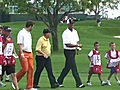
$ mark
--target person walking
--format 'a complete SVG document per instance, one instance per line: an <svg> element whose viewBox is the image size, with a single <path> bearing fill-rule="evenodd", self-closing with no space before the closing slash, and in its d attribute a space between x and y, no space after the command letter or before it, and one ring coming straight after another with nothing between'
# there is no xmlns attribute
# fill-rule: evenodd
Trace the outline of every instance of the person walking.
<svg viewBox="0 0 120 90"><path fill-rule="evenodd" d="M15 71L15 67L16 61L13 56L14 47L14 43L12 39L10 37L12 29L8 26L4 26L4 30L5 30L3 38L2 36L3 44L3 48L2 46L3 50L3 53L5 57L6 62L7 62L5 66L3 67L5 70L7 75L11 75L12 77L12 83L15 87L15 90L20 90L18 86L16 75Z"/></svg>
<svg viewBox="0 0 120 90"><path fill-rule="evenodd" d="M82 84L82 82L79 76L76 65L75 58L76 50L77 48L81 48L82 46L82 44L78 44L79 39L77 31L74 29L74 22L71 20L69 20L68 27L63 33L62 36L64 48L64 54L66 59L65 66L62 71L60 75L57 80L59 84L59 87L63 87L63 81L66 76L70 70L72 70L72 74L76 82L76 87L79 88L84 88L85 86L86 85Z"/></svg>
<svg viewBox="0 0 120 90"><path fill-rule="evenodd" d="M95 42L94 45L94 49L89 52L88 56L89 62L90 60L90 65L89 72L87 73L89 73L87 82L87 86L92 86L92 83L90 81L93 74L98 74L98 77L100 81L102 87L103 86L107 84L106 82L102 80L102 67L101 58L100 49L99 51L100 46L98 42Z"/></svg>
<svg viewBox="0 0 120 90"><path fill-rule="evenodd" d="M32 37L30 32L32 29L34 25L34 22L30 20L26 22L26 24L25 28L24 28L18 32L17 41L18 46L19 50L19 56L21 67L20 71L17 73L17 81L19 82L27 72L27 81L26 90L34 90L33 85L33 79L34 65L34 60L32 50Z"/></svg>
<svg viewBox="0 0 120 90"><path fill-rule="evenodd" d="M38 85L39 79L42 72L44 68L45 67L47 71L49 80L50 82L51 88L55 88L59 87L58 83L57 83L52 71L52 65L50 56L51 52L51 45L49 39L51 35L51 31L48 29L44 29L43 32L43 36L39 38L39 39L36 46L36 70L34 76L34 88L40 88Z"/></svg>
<svg viewBox="0 0 120 90"><path fill-rule="evenodd" d="M7 85L3 83L2 80L2 70L3 68L2 69L3 63L3 59L4 59L2 46L3 44L2 35L1 37L3 28L0 24L0 87L5 87Z"/></svg>
<svg viewBox="0 0 120 90"><path fill-rule="evenodd" d="M120 72L120 51L116 50L116 43L115 42L111 42L109 43L110 51L109 49L105 55L106 60L107 58L107 68L110 69L110 73L107 79L107 83L110 87L111 85L110 80L113 75L114 75L116 81L118 85L120 85L120 81L118 77L118 73Z"/></svg>

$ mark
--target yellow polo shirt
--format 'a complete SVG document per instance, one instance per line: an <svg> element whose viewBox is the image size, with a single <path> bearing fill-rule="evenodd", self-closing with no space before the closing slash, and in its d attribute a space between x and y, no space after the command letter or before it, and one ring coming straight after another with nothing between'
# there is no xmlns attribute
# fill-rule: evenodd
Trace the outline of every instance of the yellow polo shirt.
<svg viewBox="0 0 120 90"><path fill-rule="evenodd" d="M41 37L40 37L38 41L36 46L36 50L39 50L43 52L49 56L50 56L51 52L51 45L49 39L47 39L43 36ZM39 56L41 56L43 55L37 52L35 53Z"/></svg>

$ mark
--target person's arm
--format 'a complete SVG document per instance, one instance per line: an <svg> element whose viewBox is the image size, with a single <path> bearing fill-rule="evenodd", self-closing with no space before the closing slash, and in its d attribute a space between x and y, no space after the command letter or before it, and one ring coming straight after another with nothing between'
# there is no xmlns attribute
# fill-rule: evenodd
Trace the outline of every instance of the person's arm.
<svg viewBox="0 0 120 90"><path fill-rule="evenodd" d="M93 64L94 66L93 62L91 58L93 56L93 52L92 49L88 55L88 58L92 66Z"/></svg>
<svg viewBox="0 0 120 90"><path fill-rule="evenodd" d="M67 47L71 48L75 47L79 47L82 48L82 44L78 44L78 42L75 43L77 44L71 44L69 38L69 37L66 33L65 31L62 36L63 40L63 42ZM76 38L77 40L75 41L79 41L79 38L77 32L76 33Z"/></svg>
<svg viewBox="0 0 120 90"><path fill-rule="evenodd" d="M6 48L7 44L10 40L10 39L11 38L7 37L5 42L2 46L3 50Z"/></svg>
<svg viewBox="0 0 120 90"><path fill-rule="evenodd" d="M22 60L24 60L23 45L22 42L24 42L23 39L24 41L22 32L19 32L17 38L17 43L19 51L19 55Z"/></svg>
<svg viewBox="0 0 120 90"><path fill-rule="evenodd" d="M104 59L110 60L110 58L107 52L104 57L106 58Z"/></svg>
<svg viewBox="0 0 120 90"><path fill-rule="evenodd" d="M107 59L107 63L109 64L111 59L108 54L107 52L105 55L105 59Z"/></svg>
<svg viewBox="0 0 120 90"><path fill-rule="evenodd" d="M43 55L45 57L43 58L48 58L48 55L44 53L44 52L40 50L36 50L37 53L38 51L38 53Z"/></svg>
<svg viewBox="0 0 120 90"><path fill-rule="evenodd" d="M48 55L45 53L43 53L45 52L41 50L41 48L43 44L41 43L44 42L40 39L39 39L36 46L36 52L38 52L38 53L43 55L45 57L43 58L48 58Z"/></svg>
<svg viewBox="0 0 120 90"><path fill-rule="evenodd" d="M23 54L23 49L21 48L23 48L22 45L23 44L18 44L18 47L20 55Z"/></svg>
<svg viewBox="0 0 120 90"><path fill-rule="evenodd" d="M90 56L88 56L89 62L90 60L91 65L94 65L92 61Z"/></svg>
<svg viewBox="0 0 120 90"><path fill-rule="evenodd" d="M24 59L24 55L23 51L22 47L23 49L22 44L18 44L19 54L20 57L23 61Z"/></svg>

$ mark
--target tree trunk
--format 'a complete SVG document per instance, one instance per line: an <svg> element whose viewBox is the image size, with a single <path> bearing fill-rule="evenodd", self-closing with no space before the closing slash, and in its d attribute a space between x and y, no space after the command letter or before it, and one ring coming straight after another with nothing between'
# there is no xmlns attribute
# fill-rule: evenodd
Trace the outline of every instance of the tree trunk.
<svg viewBox="0 0 120 90"><path fill-rule="evenodd" d="M58 41L58 37L57 26L53 27L51 27L52 31L53 31L52 36L52 41L53 47L53 51L58 51L59 50Z"/></svg>

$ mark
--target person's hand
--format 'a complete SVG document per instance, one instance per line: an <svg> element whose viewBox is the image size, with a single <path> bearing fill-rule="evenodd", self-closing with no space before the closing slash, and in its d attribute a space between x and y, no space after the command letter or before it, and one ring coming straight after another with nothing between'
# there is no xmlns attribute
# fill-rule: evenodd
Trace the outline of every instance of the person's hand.
<svg viewBox="0 0 120 90"><path fill-rule="evenodd" d="M23 52L20 56L20 58L23 62L24 60L24 56Z"/></svg>
<svg viewBox="0 0 120 90"><path fill-rule="evenodd" d="M9 42L10 40L10 38L8 37L6 37L6 41Z"/></svg>
<svg viewBox="0 0 120 90"><path fill-rule="evenodd" d="M44 58L48 58L48 55L44 53L44 55L43 53Z"/></svg>
<svg viewBox="0 0 120 90"><path fill-rule="evenodd" d="M108 59L108 63L110 63L111 59L109 57Z"/></svg>
<svg viewBox="0 0 120 90"><path fill-rule="evenodd" d="M14 58L18 58L18 56L15 52L13 55Z"/></svg>
<svg viewBox="0 0 120 90"><path fill-rule="evenodd" d="M94 65L92 61L91 60L91 65Z"/></svg>
<svg viewBox="0 0 120 90"><path fill-rule="evenodd" d="M78 47L82 48L84 46L82 44L78 44Z"/></svg>

